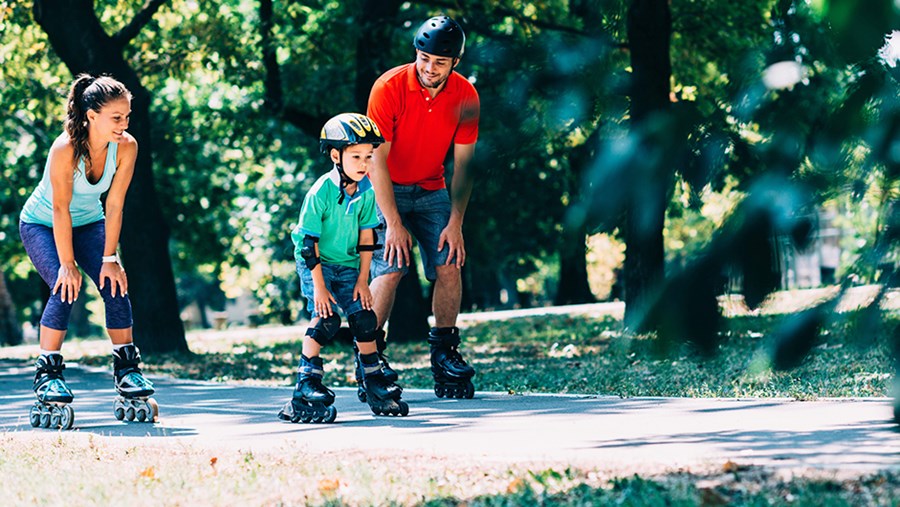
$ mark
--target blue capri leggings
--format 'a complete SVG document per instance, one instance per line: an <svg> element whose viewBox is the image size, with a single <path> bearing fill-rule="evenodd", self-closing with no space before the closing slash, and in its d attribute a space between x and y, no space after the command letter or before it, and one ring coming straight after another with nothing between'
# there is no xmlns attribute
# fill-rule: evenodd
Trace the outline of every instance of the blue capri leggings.
<svg viewBox="0 0 900 507"><path fill-rule="evenodd" d="M57 278L60 265L52 228L38 224L25 223L20 221L19 230L26 252L40 275L52 290ZM99 276L105 242L105 221L101 220L90 224L73 228L73 245L75 260L78 265L99 289ZM131 303L128 297L120 293L113 297L108 279L105 287L100 293L105 304L107 329L123 329L132 327L133 323ZM72 304L63 302L60 291L55 295L51 294L41 318L41 325L60 331L67 330Z"/></svg>

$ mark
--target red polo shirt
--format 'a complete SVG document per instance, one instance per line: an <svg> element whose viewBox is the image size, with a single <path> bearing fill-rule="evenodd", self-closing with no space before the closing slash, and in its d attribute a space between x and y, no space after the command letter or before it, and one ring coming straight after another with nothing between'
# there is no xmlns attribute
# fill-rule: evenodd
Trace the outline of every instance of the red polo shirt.
<svg viewBox="0 0 900 507"><path fill-rule="evenodd" d="M392 142L387 162L392 182L402 185L418 185L428 190L437 190L445 187L444 176L444 162L453 144L471 144L477 142L480 104L478 95L473 85L457 72L452 71L445 86L433 99L418 81L414 62L391 69L383 74L374 84L369 98L367 115L376 122L387 142Z"/></svg>

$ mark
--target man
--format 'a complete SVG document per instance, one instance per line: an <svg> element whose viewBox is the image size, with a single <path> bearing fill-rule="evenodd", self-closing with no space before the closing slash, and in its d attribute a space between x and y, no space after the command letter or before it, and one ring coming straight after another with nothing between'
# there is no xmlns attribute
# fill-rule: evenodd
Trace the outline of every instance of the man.
<svg viewBox="0 0 900 507"><path fill-rule="evenodd" d="M374 154L374 166L371 175L385 238L383 249L374 253L372 293L380 330L390 315L399 281L408 269L413 236L418 241L427 279L435 282L433 305L435 324L428 336L437 397L472 398L474 369L465 362L458 351L460 339L456 323L461 301L461 268L466 261L462 225L473 184L467 170L477 142L480 102L474 86L454 70L464 52L465 36L460 24L446 16L436 16L421 24L414 38L416 61L388 70L374 83L370 96L367 115L377 123L386 141ZM450 192L445 188L444 161L451 148L454 162ZM379 344L384 349L383 332Z"/></svg>

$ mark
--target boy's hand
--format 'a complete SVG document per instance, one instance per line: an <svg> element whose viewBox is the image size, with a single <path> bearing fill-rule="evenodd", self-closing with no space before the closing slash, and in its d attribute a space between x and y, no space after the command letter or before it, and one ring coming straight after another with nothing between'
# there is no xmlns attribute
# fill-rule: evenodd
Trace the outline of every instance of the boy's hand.
<svg viewBox="0 0 900 507"><path fill-rule="evenodd" d="M354 301L359 300L364 310L372 310L373 299L367 282L361 280L355 285L354 292Z"/></svg>
<svg viewBox="0 0 900 507"><path fill-rule="evenodd" d="M333 313L332 308L332 304L336 304L336 300L327 288L323 287L314 289L314 301L316 314L325 318L331 317Z"/></svg>

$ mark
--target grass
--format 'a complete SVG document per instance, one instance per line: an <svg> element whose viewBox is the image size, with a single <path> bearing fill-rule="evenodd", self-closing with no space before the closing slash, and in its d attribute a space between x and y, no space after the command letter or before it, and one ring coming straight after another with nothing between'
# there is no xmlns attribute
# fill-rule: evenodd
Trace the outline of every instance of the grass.
<svg viewBox="0 0 900 507"><path fill-rule="evenodd" d="M756 467L741 467L731 462L703 471L676 470L641 476L618 476L602 470L566 467L499 466L481 462L416 455L397 457L355 453L309 455L295 448L266 454L239 450L219 451L187 446L158 446L134 439L117 440L77 434L15 433L0 435L0 493L5 505L302 505L330 506L351 505L494 506L541 505L545 506L596 505L654 506L659 505L896 505L900 497L898 472L883 472L845 478L833 473L815 472L801 477ZM66 484L47 483L51 472Z"/></svg>
<svg viewBox="0 0 900 507"><path fill-rule="evenodd" d="M636 336L623 332L621 320L580 316L545 316L471 325L463 330L464 342L461 347L467 360L477 368L477 389L517 393L565 393L636 396L711 397L784 397L804 400L825 397L876 397L889 395L893 374L890 344L899 320L893 316L885 320L873 335L862 338L854 314L847 314L827 326L816 347L798 368L787 371L774 371L769 358L774 332L789 316L780 315L726 319L717 355L702 358L689 343L679 343L663 354L657 340L650 336ZM209 332L190 342L194 355L145 356L147 372L193 379L235 381L280 385L293 384L303 328L297 328L293 332L267 338L264 330L251 331L256 334L246 339L232 333L228 340L218 340ZM388 355L392 366L400 371L402 386L431 389L428 345L423 341L390 344ZM352 350L349 344L334 344L324 350L326 383L333 386L354 386ZM107 350L97 353L82 353L80 362L101 366L110 363Z"/></svg>

